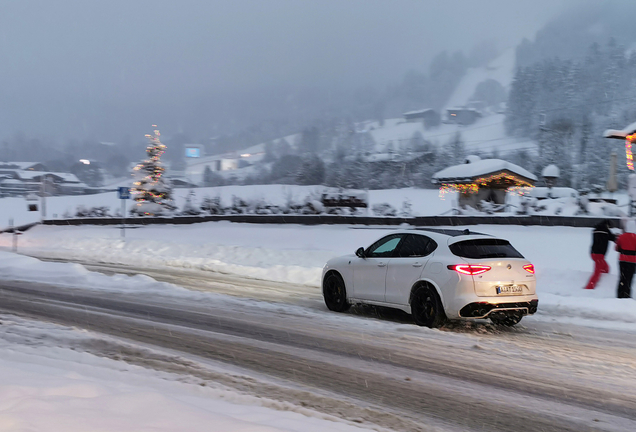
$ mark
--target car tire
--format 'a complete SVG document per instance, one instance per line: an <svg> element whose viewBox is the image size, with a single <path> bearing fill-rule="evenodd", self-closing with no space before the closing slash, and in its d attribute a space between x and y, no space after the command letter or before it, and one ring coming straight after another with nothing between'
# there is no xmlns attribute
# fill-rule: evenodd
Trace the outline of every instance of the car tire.
<svg viewBox="0 0 636 432"><path fill-rule="evenodd" d="M323 282L323 295L327 308L332 311L339 312L346 312L351 306L347 299L345 283L340 275L336 273L331 273L326 276Z"/></svg>
<svg viewBox="0 0 636 432"><path fill-rule="evenodd" d="M411 308L412 316L416 324L420 326L425 326L431 328L437 328L443 325L447 320L442 303L436 290L430 284L417 288L412 297L411 302Z"/></svg>
<svg viewBox="0 0 636 432"><path fill-rule="evenodd" d="M500 317L491 317L491 322L496 325L511 327L514 326L520 322L522 318L522 314L513 314Z"/></svg>

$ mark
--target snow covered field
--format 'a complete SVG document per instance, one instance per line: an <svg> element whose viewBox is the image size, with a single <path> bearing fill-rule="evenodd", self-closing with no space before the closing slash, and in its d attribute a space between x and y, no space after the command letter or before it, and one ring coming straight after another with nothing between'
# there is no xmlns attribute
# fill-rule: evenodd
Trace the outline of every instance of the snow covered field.
<svg viewBox="0 0 636 432"><path fill-rule="evenodd" d="M320 186L272 185L259 185L255 186L230 186L189 189L174 189L174 199L178 208L183 209L188 195L192 189L195 194L194 205L199 205L205 197L219 197L222 206L231 206L233 197L238 197L245 201L254 203L264 201L271 205L284 206L290 203L302 203L309 197L319 197L327 188ZM410 204L410 212L412 216L452 215L453 206L457 204L457 193L448 193L442 199L438 189L426 189L406 188L387 190L368 190L368 197L370 208L377 204L388 203L401 214L404 203ZM79 206L88 208L106 206L114 216L121 208L121 203L115 191L101 194L90 195L46 197L46 219L63 219L68 216L74 217ZM29 212L25 198L0 198L0 230L7 228L12 218L15 227L41 221L41 211ZM575 215L579 209L576 198L568 197L541 201L546 208L539 214L570 216ZM589 203L589 209L595 215L614 214L617 210L606 212L602 203ZM616 193L609 197L618 200L619 209L625 210L628 200L626 193ZM512 205L511 214L519 207L519 196L510 195L507 202ZM127 208L131 208L133 202L128 199ZM369 216L374 215L370 209Z"/></svg>
<svg viewBox="0 0 636 432"><path fill-rule="evenodd" d="M351 253L361 246L367 246L393 228L369 228L338 226L259 225L210 222L184 226L147 226L127 230L124 242L117 227L64 227L38 226L26 232L19 240L19 251L33 255L93 262L113 263L149 268L166 266L175 268L213 271L293 284L310 286L319 289L321 269L328 258ZM611 270L610 274L603 276L595 291L582 290L593 269L589 253L591 230L586 228L501 226L490 225L470 227L474 231L492 234L506 238L536 266L541 310L538 316L547 319L591 319L612 322L636 324L636 302L616 299L617 269L617 252L610 250L607 257ZM13 266L9 269L5 266L0 275L7 277L29 278L28 270ZM0 249L9 250L11 246L11 235L3 233L0 237Z"/></svg>

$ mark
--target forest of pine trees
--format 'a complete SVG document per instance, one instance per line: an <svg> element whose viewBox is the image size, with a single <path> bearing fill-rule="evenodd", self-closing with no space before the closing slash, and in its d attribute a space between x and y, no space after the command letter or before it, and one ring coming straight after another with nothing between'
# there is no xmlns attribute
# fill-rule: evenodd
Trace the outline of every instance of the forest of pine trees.
<svg viewBox="0 0 636 432"><path fill-rule="evenodd" d="M620 129L636 120L636 53L626 54L626 50L612 39L604 48L595 43L590 46L585 57L579 60L564 60L557 57L527 66L518 68L510 91L505 122L507 133L515 136L531 138L539 143L539 154L530 169L539 174L544 166L555 163L561 168L564 185L580 188L588 188L604 184L608 175L609 154L615 149L619 156L619 184L625 186L627 171L622 143L602 138L605 129Z"/></svg>

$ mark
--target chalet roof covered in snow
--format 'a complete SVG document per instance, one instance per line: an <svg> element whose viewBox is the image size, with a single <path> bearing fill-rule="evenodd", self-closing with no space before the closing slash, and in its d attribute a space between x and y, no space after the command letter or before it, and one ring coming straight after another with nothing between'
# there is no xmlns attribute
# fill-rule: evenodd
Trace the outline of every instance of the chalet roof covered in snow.
<svg viewBox="0 0 636 432"><path fill-rule="evenodd" d="M486 159L482 160L472 161L467 160L467 163L452 166L435 173L432 179L434 183L467 183L481 177L507 171L524 179L532 182L536 182L537 178L534 174L515 164L499 159Z"/></svg>
<svg viewBox="0 0 636 432"><path fill-rule="evenodd" d="M403 116L407 116L414 115L422 114L430 112L434 112L434 110L430 108L426 108L428 109L425 109L410 111L403 113Z"/></svg>
<svg viewBox="0 0 636 432"><path fill-rule="evenodd" d="M80 183L80 181L75 174L69 173L57 172L53 172L45 171L47 172L32 171L28 171L25 170L21 171L16 171L21 180L31 180L40 181L40 178L44 175L48 177L55 177L64 182L69 183Z"/></svg>
<svg viewBox="0 0 636 432"><path fill-rule="evenodd" d="M629 135L636 133L636 122L631 124L620 130L616 130L610 129L606 130L603 135L606 138L610 138L625 139Z"/></svg>
<svg viewBox="0 0 636 432"><path fill-rule="evenodd" d="M0 169L23 170L38 171L45 170L44 165L39 162L16 162L10 161L12 162L0 162Z"/></svg>

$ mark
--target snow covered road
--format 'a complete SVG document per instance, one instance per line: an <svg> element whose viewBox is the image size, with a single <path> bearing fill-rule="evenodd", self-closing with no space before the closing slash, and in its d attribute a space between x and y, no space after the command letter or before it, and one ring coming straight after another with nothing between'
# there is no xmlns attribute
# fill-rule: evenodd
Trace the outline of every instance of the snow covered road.
<svg viewBox="0 0 636 432"><path fill-rule="evenodd" d="M329 257L352 251L387 232L384 228L354 229L345 227L249 226L239 224L211 223L185 227L147 227L134 230L124 243L112 228L78 227L36 227L20 238L20 251L55 262L46 262L0 251L0 289L0 310L88 330L93 341L72 348L145 367L178 373L188 380L200 380L207 387L217 383L299 409L309 408L369 428L382 427L393 430L505 431L512 430L636 430L636 301L614 299L616 280L615 251L608 252L611 271L594 291L583 290L590 269L588 228L479 226L474 229L507 237L538 267L540 311L513 329L499 329L486 322L452 324L440 330L419 329L407 315L382 309L354 308L347 315L327 312L319 288L320 268ZM0 237L0 248L9 249L11 237ZM239 374L227 372L227 368L238 368ZM110 336L108 343L98 341Z"/></svg>
<svg viewBox="0 0 636 432"><path fill-rule="evenodd" d="M219 273L276 282L290 295L295 295L289 287L298 288L303 296L309 286L319 290L321 270L327 260L335 256L353 253L359 246L366 246L395 228L383 227L312 226L238 224L219 222L212 222L183 226L148 226L130 230L124 242L117 227L60 227L38 226L20 236L18 250L22 253L39 257L132 267L138 269L173 269L176 275L179 271L197 271L201 274ZM602 276L596 290L583 290L594 266L589 254L591 230L586 228L482 225L469 228L474 231L501 236L507 239L529 260L534 264L537 271L537 288L540 299L540 315L561 320L597 320L601 326L636 327L636 302L616 299L617 273L617 254L611 247L606 258L610 266L610 274ZM12 239L10 235L0 235L0 250L10 250ZM28 271L21 268L7 274L28 278Z"/></svg>
<svg viewBox="0 0 636 432"><path fill-rule="evenodd" d="M0 293L0 311L86 329L116 337L107 343L79 341L73 348L151 368L182 374L189 379L217 382L251 393L327 413L341 418L401 431L441 430L486 431L571 431L594 430L623 431L636 429L636 381L634 377L636 341L633 333L533 322L519 329L503 330L487 325L461 325L441 331L419 328L397 316L395 320L379 320L371 313L361 312L362 316L330 313L312 304L266 302L209 293L163 293L107 292L23 282L4 281ZM251 379L233 379L232 375L215 373L222 364L238 368ZM227 279L217 283L227 287ZM236 278L231 284L241 285Z"/></svg>

